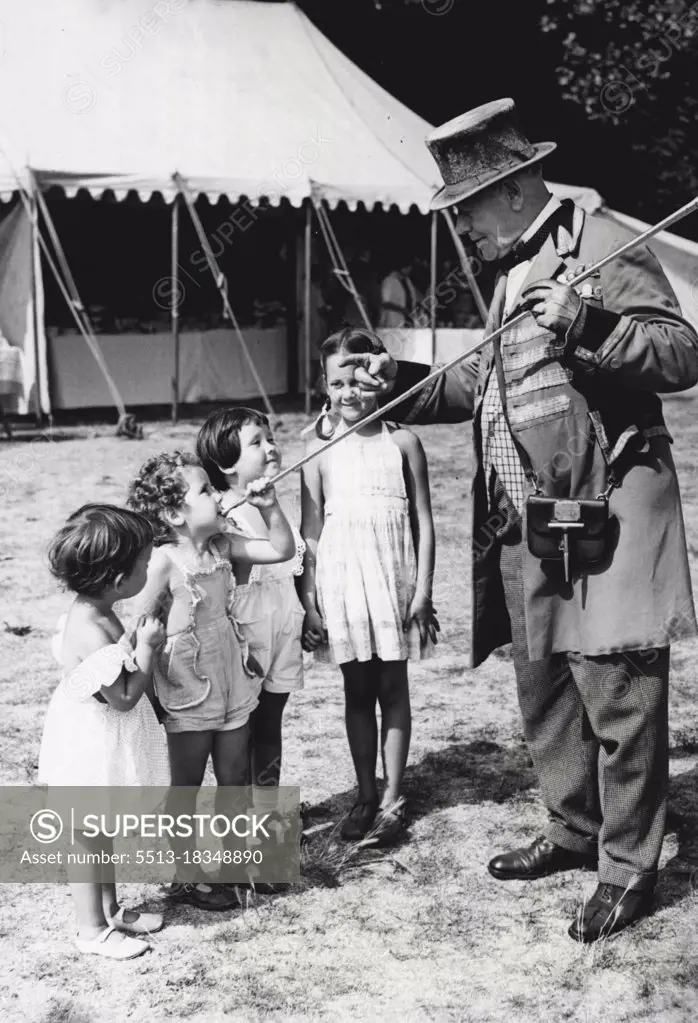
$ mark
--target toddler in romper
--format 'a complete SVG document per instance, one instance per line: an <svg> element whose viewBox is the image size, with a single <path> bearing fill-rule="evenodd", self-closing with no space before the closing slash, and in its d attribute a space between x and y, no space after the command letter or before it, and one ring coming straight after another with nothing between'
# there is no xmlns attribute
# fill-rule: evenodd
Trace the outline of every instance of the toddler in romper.
<svg viewBox="0 0 698 1023"><path fill-rule="evenodd" d="M279 783L282 752L282 716L289 694L303 688L301 634L304 612L296 591L294 579L302 574L305 545L297 529L292 526L294 551L291 559L283 563L250 566L238 562L235 567L236 583L233 605L233 615L262 670L258 685L259 704L250 717L250 760L255 803L260 811L273 813L276 808L276 790ZM232 507L253 480L263 477L271 478L280 470L281 458L266 416L252 409L238 408L215 412L205 421L197 440L197 453L213 484L220 493L220 507L232 531L251 538L268 538L268 526L259 512L249 501L237 508Z"/></svg>
<svg viewBox="0 0 698 1023"><path fill-rule="evenodd" d="M201 786L210 755L218 786L244 786L248 783L249 717L259 701L253 671L249 668L246 645L230 612L234 587L232 565L286 561L294 551L294 538L267 479L248 485L247 498L267 525L268 536L260 540L227 533L209 478L195 455L178 452L158 455L144 464L130 488L129 503L153 521L156 539L146 585L140 597L140 608L163 619L166 624L167 639L154 671L156 693L164 710L173 786L188 786L189 812L195 812L196 790ZM169 894L204 909L226 909L238 904L237 893L225 885L193 884L180 866Z"/></svg>

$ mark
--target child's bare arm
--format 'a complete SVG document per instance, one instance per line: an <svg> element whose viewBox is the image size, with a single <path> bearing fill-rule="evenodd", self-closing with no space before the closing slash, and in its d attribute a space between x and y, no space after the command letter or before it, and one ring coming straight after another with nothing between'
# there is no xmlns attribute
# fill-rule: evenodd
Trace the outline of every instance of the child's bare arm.
<svg viewBox="0 0 698 1023"><path fill-rule="evenodd" d="M415 434L402 428L393 435L403 454L403 467L410 514L410 518L417 563L417 578L415 596L410 614L418 622L422 642L426 641L427 635L435 642L438 626L431 601L435 558L435 535L431 505L426 456L420 440Z"/></svg>
<svg viewBox="0 0 698 1023"><path fill-rule="evenodd" d="M161 623L151 617L145 617L136 630L135 657L137 671L129 672L124 668L112 684L102 686L91 698L99 698L116 710L123 712L131 710L145 693L151 679L153 653L164 639L165 634ZM107 646L113 645L113 640L99 625L90 625L81 629L80 639L77 651L82 661Z"/></svg>
<svg viewBox="0 0 698 1023"><path fill-rule="evenodd" d="M316 589L316 562L318 542L324 525L324 497L322 481L322 455L305 464L301 474L301 497L302 509L301 532L306 545L303 574L301 580L301 598L306 614L303 638L303 646L309 650L315 649L325 638L323 623L317 606ZM312 447L321 446L316 441Z"/></svg>
<svg viewBox="0 0 698 1023"><path fill-rule="evenodd" d="M268 539L246 537L239 533L233 532L226 535L231 560L246 564L270 564L288 561L296 552L296 542L290 525L278 503L274 489L269 487L267 481L255 481L248 486L247 502L257 508L265 521L269 534Z"/></svg>
<svg viewBox="0 0 698 1023"><path fill-rule="evenodd" d="M172 563L163 548L154 548L149 562L146 585L133 601L133 613L124 624L125 631L130 641L136 646L138 628L146 616L154 617L165 624L171 595L170 578ZM155 690L149 662L150 675L145 687L145 693L158 715L161 711Z"/></svg>
<svg viewBox="0 0 698 1023"><path fill-rule="evenodd" d="M138 624L145 615L164 621L168 604L170 599L170 579L172 567L172 563L164 549L155 547L152 553L148 566L147 579L145 587L134 599L133 606L133 614L128 623L124 623L126 633L131 638Z"/></svg>

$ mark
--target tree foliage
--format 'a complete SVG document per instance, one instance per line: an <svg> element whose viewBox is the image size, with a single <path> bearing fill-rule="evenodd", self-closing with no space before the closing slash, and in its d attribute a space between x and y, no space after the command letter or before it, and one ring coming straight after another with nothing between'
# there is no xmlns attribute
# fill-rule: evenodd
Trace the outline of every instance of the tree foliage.
<svg viewBox="0 0 698 1023"><path fill-rule="evenodd" d="M564 99L583 108L588 119L603 128L599 135L608 159L619 157L627 169L627 151L632 151L638 157L639 181L653 183L652 194L637 197L633 205L656 217L698 193L698 76L695 69L698 52L698 1L691 6L681 0L654 0L650 2L619 0L547 0L547 8L540 21L546 41L563 55L556 68ZM626 173L626 187L632 192L636 183Z"/></svg>

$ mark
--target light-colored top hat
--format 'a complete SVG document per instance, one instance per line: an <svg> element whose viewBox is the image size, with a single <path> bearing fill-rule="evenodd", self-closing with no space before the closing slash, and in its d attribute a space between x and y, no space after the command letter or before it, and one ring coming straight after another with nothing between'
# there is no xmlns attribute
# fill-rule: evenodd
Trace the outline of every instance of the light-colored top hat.
<svg viewBox="0 0 698 1023"><path fill-rule="evenodd" d="M479 106L441 125L427 136L426 143L439 168L444 184L431 201L431 210L442 209L461 201L483 189L535 163L554 151L556 144L552 142L530 143L518 123L514 101L508 97Z"/></svg>

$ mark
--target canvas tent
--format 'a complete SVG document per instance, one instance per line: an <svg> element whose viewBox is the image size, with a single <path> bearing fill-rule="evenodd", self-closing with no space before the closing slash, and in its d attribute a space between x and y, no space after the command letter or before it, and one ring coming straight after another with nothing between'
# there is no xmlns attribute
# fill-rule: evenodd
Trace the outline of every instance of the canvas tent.
<svg viewBox="0 0 698 1023"><path fill-rule="evenodd" d="M169 202L176 194L172 175L179 171L195 194L239 200L308 206L311 195L335 208L340 201L350 207L428 211L429 200L438 183L438 173L423 141L431 126L383 90L325 38L293 3L264 3L241 0L159 0L146 9L140 0L33 0L30 6L3 4L3 49L0 55L1 94L13 97L0 114L0 196L8 199L21 183L43 189L59 185L69 197L86 188L95 199L109 190L120 200L134 190L143 201L158 192ZM0 326L10 342L24 351L25 407L34 391L44 412L50 411L52 397L40 369L46 365L46 338L35 309L6 313L0 291ZM171 372L171 351L162 337L146 357L124 345L105 345L105 356L116 377L120 374L128 404L145 402L149 387ZM195 378L200 364L213 387L236 350L228 338L192 338L188 368L193 399L202 390ZM691 268L698 246L666 237L661 256L674 283L690 301ZM24 224L21 243L12 235L12 261L23 260L25 301L42 301L35 246ZM594 190L552 186L558 193L569 194L589 210L600 209L602 200ZM103 386L97 374L80 384L87 403L100 405ZM284 346L283 336L259 354L271 372ZM77 369L77 349L65 354L72 379ZM270 393L284 384L277 365ZM208 344L211 359L199 357ZM696 319L694 306L684 312Z"/></svg>

